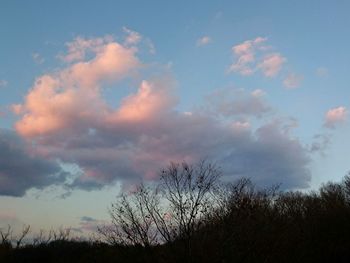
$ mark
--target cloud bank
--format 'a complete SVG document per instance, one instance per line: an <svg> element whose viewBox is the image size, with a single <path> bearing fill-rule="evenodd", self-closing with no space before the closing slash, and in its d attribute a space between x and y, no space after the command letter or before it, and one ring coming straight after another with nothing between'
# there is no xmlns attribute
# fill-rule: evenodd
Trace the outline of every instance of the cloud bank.
<svg viewBox="0 0 350 263"><path fill-rule="evenodd" d="M25 163L0 174L0 194L22 195L31 187L40 188L53 183L61 183L72 189L78 188L87 190L98 189L116 182L128 184L141 179L148 180L156 180L159 170L171 161L184 161L195 162L203 158L216 161L223 169L226 178L249 177L261 183L281 183L284 188L307 187L311 178L309 168L310 158L308 149L297 139L293 137L291 127L284 121L278 121L271 119L262 119L271 109L265 100L261 90L248 91L235 89L228 97L218 91L213 93L208 101L210 112L198 109L190 112L182 112L177 109L178 102L175 81L165 74L140 81L136 90L113 105L109 104L103 96L104 83L114 84L118 89L118 84L121 80L131 78L142 70L144 64L139 60L136 36L125 29L128 37L122 44L109 37L91 39L77 38L72 42L67 44L68 53L59 55L61 59L67 63L61 70L39 76L21 104L14 105L13 109L20 118L15 126L17 133L26 140L27 145L36 145L35 158L25 157L24 150L20 148L12 158L16 160L20 157ZM242 57L240 61L248 61L243 67L249 66L249 57L257 46L266 41L263 37L233 48L235 52ZM258 67L266 76L272 76L278 72L281 60L278 55L274 54L261 61ZM57 164L51 160L77 165L81 172L75 175L69 184L63 183L64 177ZM33 163L38 163L32 173L36 175L25 181L27 168ZM9 154L0 148L0 154ZM260 118L259 125L253 122ZM11 140L6 137L7 145Z"/></svg>

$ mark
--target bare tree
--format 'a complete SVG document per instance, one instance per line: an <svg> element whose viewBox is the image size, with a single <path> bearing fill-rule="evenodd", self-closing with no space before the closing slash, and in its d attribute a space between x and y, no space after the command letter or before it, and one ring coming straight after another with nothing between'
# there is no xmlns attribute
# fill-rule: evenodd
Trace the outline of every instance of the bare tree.
<svg viewBox="0 0 350 263"><path fill-rule="evenodd" d="M42 229L40 229L39 233L34 236L33 239L33 244L34 246L41 245L45 245L49 243L52 239L53 237L53 233L54 231L52 229L48 231L48 233L44 232L46 231Z"/></svg>
<svg viewBox="0 0 350 263"><path fill-rule="evenodd" d="M203 161L195 165L190 165L185 162L181 163L172 163L166 168L160 172L159 186L151 188L144 185L139 186L135 192L130 195L122 194L120 198L111 206L110 213L112 224L98 229L101 235L110 243L114 244L137 245L141 245L147 247L160 243L173 241L177 239L190 240L195 231L200 227L201 221L208 212L213 202L213 191L216 186L221 173L215 165Z"/></svg>
<svg viewBox="0 0 350 263"><path fill-rule="evenodd" d="M50 232L52 236L52 241L68 241L70 237L71 228L66 228L60 227L59 229L55 231L56 230L50 230Z"/></svg>
<svg viewBox="0 0 350 263"><path fill-rule="evenodd" d="M16 248L19 248L21 245L24 239L28 234L30 231L30 225L23 225L22 231L21 232L18 236L15 241L16 245Z"/></svg>
<svg viewBox="0 0 350 263"><path fill-rule="evenodd" d="M162 171L160 188L165 198L169 204L169 215L171 223L171 229L176 232L179 237L189 239L200 225L202 218L208 213L210 208L213 204L213 194L219 178L221 174L220 170L215 165L202 161L196 165L190 165L185 162L181 164L173 163L166 169Z"/></svg>
<svg viewBox="0 0 350 263"><path fill-rule="evenodd" d="M12 233L13 232L11 227L9 224L6 230L1 228L0 229L1 241L1 245L11 245L11 241Z"/></svg>
<svg viewBox="0 0 350 263"><path fill-rule="evenodd" d="M109 226L105 226L98 229L99 231L108 242L112 244L135 245L140 245L146 247L148 247L157 243L157 235L152 217L146 207L144 195L146 194L146 189L144 186L140 186L134 193L130 195L122 194L118 200L114 203L112 205L109 211L112 220L112 224Z"/></svg>

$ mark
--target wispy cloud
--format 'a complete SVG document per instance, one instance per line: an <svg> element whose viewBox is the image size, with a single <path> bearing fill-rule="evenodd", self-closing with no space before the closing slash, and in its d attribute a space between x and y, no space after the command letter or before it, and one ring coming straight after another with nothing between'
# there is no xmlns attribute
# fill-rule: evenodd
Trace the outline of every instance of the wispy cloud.
<svg viewBox="0 0 350 263"><path fill-rule="evenodd" d="M317 76L322 77L327 77L329 73L328 69L324 67L320 67L316 69L316 72Z"/></svg>
<svg viewBox="0 0 350 263"><path fill-rule="evenodd" d="M3 79L0 79L0 88L6 87L8 85L8 81Z"/></svg>
<svg viewBox="0 0 350 263"><path fill-rule="evenodd" d="M43 64L45 61L45 59L38 53L32 53L32 57L35 63L39 64Z"/></svg>
<svg viewBox="0 0 350 263"><path fill-rule="evenodd" d="M124 45L128 46L129 45L134 45L138 44L141 40L142 38L141 34L126 27L123 27L123 30L126 34L127 35L124 42Z"/></svg>
<svg viewBox="0 0 350 263"><path fill-rule="evenodd" d="M303 80L304 79L302 75L299 75L295 73L289 73L285 79L284 78L283 85L288 89L293 89L298 88Z"/></svg>
<svg viewBox="0 0 350 263"><path fill-rule="evenodd" d="M212 42L212 39L208 36L204 36L200 38L199 38L196 43L197 46L203 46L207 45Z"/></svg>

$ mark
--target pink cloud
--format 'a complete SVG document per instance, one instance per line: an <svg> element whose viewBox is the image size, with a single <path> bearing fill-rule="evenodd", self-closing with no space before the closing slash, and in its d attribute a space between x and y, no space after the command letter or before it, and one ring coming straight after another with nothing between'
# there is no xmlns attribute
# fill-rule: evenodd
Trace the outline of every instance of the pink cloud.
<svg viewBox="0 0 350 263"><path fill-rule="evenodd" d="M328 110L325 116L325 121L324 126L331 129L335 128L338 124L343 123L346 121L347 115L347 110L345 107L341 106L339 107Z"/></svg>
<svg viewBox="0 0 350 263"><path fill-rule="evenodd" d="M59 58L63 61L68 63L72 62L81 61L85 59L87 54L90 52L96 53L97 52L106 44L113 41L111 36L107 36L99 38L93 38L87 39L83 37L79 36L78 36L71 42L66 43L67 50L67 54L61 54L57 57Z"/></svg>
<svg viewBox="0 0 350 263"><path fill-rule="evenodd" d="M232 72L240 74L244 76L251 75L259 70L267 77L273 77L277 75L281 69L286 60L281 54L277 53L270 53L271 46L264 45L268 38L258 37L256 39L244 41L243 43L236 45L232 47L232 51L236 59L234 63L229 67L228 72Z"/></svg>
<svg viewBox="0 0 350 263"><path fill-rule="evenodd" d="M118 80L129 76L142 65L135 55L137 49L133 48L127 48L115 42L111 42L101 46L91 60L78 62L54 74L44 75L38 78L22 104L13 105L12 108L15 113L22 115L22 119L16 123L16 129L22 136L30 136L43 135L69 127L78 119L82 122L88 123L91 119L100 119L109 109L101 97L101 89L100 82L110 80Z"/></svg>
<svg viewBox="0 0 350 263"><path fill-rule="evenodd" d="M232 47L232 51L236 57L237 58L236 62L231 65L229 69L229 72L233 72L238 73L242 75L250 75L254 73L255 69L255 64L254 66L256 59L255 54L258 47L267 40L267 38L259 37L257 37L257 38L253 40L249 40L245 41L242 43Z"/></svg>
<svg viewBox="0 0 350 263"><path fill-rule="evenodd" d="M233 175L260 176L270 178L273 171L278 177L282 172L289 181L289 185L303 185L310 179L306 165L308 161L302 145L281 132L281 128L275 125L270 127L268 132L257 136L245 117L258 117L270 111L270 107L262 98L263 92L259 90L248 92L237 90L229 95L226 90L212 97L211 106L215 114L208 114L199 110L193 110L189 113L179 111L176 107L178 100L174 93L174 81L170 78L155 78L151 80L143 80L139 85L137 91L122 99L117 107L110 105L103 97L103 83L108 80L117 82L138 72L142 65L137 56L137 48L123 45L113 41L98 41L94 43L81 43L70 53L79 52L69 60L70 64L60 71L39 77L29 91L24 102L13 107L22 118L16 123L16 131L30 142L35 140L36 152L47 159L58 160L64 163L75 164L79 167L79 173L67 187L76 187L88 190L99 188L116 181L130 182L143 178L153 180L157 174L157 170L172 161L196 161L204 157L222 160L226 167L234 163L238 166L231 169ZM243 64L255 61L247 49L241 47L237 50ZM258 38L251 42L252 46L260 45L266 39ZM80 53L79 45L91 55ZM234 118L231 122L222 121L222 118ZM249 163L244 167L240 167L240 163ZM279 172L281 166L288 167ZM294 175L298 175L297 180L293 181ZM271 164L271 159L278 160ZM265 175L260 172L266 171Z"/></svg>
<svg viewBox="0 0 350 263"><path fill-rule="evenodd" d="M168 90L163 88L159 85L152 83L148 81L142 81L137 93L129 96L123 99L120 107L116 112L115 116L118 120L136 122L147 120L156 115L157 115L165 109L169 109L173 107L176 103L176 99L168 94ZM169 83L165 83L166 86Z"/></svg>
<svg viewBox="0 0 350 263"><path fill-rule="evenodd" d="M273 53L275 54L270 54L266 55L258 65L258 68L261 69L261 70L266 77L273 77L277 75L281 69L283 64L286 62L286 59L278 53Z"/></svg>
<svg viewBox="0 0 350 263"><path fill-rule="evenodd" d="M136 48L127 48L123 46L116 42L105 44L97 54L95 58L89 61L85 62L80 62L75 64L67 71L63 73L63 77L73 81L73 83L77 82L81 85L90 87L96 85L98 81L103 80L107 80L111 79L114 80L122 78L126 76L131 73L131 71L141 66L139 60L135 56Z"/></svg>

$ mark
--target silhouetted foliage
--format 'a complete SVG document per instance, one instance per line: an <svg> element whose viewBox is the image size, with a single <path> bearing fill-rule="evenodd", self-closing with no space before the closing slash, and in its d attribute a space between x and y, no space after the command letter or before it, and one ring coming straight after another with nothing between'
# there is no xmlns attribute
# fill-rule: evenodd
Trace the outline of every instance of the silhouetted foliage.
<svg viewBox="0 0 350 263"><path fill-rule="evenodd" d="M92 241L78 241L69 237L69 230L63 230L46 232L41 231L29 242L23 242L29 231L30 227L24 227L22 233L15 236L10 226L0 229L0 262L171 262L350 262L350 177L346 175L341 183L326 183L317 191L306 192L294 191L282 192L275 186L268 188L260 188L248 179L243 178L235 182L224 185L219 185L220 170L214 165L204 162L193 166L186 163L178 164L173 163L161 172L159 184L141 185L133 193L123 194L110 207L111 224L100 228L101 239Z"/></svg>

